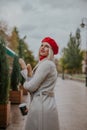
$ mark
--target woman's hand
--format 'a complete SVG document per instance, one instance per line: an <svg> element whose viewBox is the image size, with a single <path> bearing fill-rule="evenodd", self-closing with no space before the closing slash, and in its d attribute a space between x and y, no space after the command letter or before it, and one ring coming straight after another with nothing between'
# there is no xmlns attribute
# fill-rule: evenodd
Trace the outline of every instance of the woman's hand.
<svg viewBox="0 0 87 130"><path fill-rule="evenodd" d="M28 76L31 77L32 75L32 68L30 64L27 64Z"/></svg>
<svg viewBox="0 0 87 130"><path fill-rule="evenodd" d="M19 63L21 67L21 69L26 69L27 67L23 59L21 58L19 58Z"/></svg>
<svg viewBox="0 0 87 130"><path fill-rule="evenodd" d="M28 75L26 76L31 77L32 75L32 68L30 64L27 64L27 66L22 58L19 58L19 63L21 67L21 69L27 69L28 73Z"/></svg>

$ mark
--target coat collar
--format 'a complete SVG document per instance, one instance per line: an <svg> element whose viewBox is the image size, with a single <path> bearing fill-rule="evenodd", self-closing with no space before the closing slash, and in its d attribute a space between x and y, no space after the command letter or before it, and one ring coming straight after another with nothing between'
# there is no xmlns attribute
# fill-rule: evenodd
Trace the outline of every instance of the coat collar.
<svg viewBox="0 0 87 130"><path fill-rule="evenodd" d="M47 60L47 58L42 59L44 60L39 61L37 65L34 67L33 72L33 74L41 63Z"/></svg>

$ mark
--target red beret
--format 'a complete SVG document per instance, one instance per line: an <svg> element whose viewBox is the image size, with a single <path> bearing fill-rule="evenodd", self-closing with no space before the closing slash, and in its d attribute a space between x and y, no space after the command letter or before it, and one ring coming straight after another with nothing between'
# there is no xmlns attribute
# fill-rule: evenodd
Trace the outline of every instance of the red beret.
<svg viewBox="0 0 87 130"><path fill-rule="evenodd" d="M57 54L59 50L59 46L57 44L55 40L49 37L45 37L42 41L43 44L43 42L47 42L47 43L51 45L49 46L51 46L55 56Z"/></svg>

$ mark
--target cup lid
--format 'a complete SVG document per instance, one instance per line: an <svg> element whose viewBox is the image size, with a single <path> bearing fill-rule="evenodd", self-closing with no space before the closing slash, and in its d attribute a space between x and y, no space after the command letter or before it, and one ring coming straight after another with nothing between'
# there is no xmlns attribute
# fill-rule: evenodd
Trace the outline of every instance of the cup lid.
<svg viewBox="0 0 87 130"><path fill-rule="evenodd" d="M23 107L26 106L26 103L21 103L19 106L19 107Z"/></svg>

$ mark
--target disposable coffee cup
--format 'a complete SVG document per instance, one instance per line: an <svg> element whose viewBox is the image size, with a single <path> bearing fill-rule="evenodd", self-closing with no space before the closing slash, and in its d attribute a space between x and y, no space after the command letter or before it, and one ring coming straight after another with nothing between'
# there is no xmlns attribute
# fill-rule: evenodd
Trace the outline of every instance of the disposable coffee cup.
<svg viewBox="0 0 87 130"><path fill-rule="evenodd" d="M26 103L23 103L19 105L19 108L23 116L26 115L27 115L28 111Z"/></svg>

